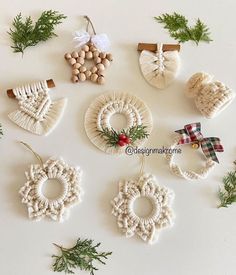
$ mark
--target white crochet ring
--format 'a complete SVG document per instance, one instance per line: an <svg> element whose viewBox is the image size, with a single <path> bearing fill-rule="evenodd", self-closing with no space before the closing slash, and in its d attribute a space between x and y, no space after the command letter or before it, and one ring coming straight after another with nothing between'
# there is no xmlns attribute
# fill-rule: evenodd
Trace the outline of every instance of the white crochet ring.
<svg viewBox="0 0 236 275"><path fill-rule="evenodd" d="M30 165L30 171L25 173L26 175L27 181L24 185L19 192L22 198L22 203L26 204L28 208L28 214L29 218L38 221L47 216L56 221L62 222L68 214L68 209L73 206L79 203L81 200L82 189L80 187L82 173L80 169L68 166L63 159L58 159L50 158L47 162L43 164L43 168L41 165ZM45 197L42 191L42 188L45 182L50 179L54 179L61 183L63 187L63 192L55 199L49 199Z"/></svg>
<svg viewBox="0 0 236 275"><path fill-rule="evenodd" d="M141 52L139 60L141 71L144 77L148 83L155 87L159 89L163 89L169 85L176 77L178 73L180 66L180 59L178 51L167 51L163 52L163 44L157 44L157 52L153 52L145 50Z"/></svg>
<svg viewBox="0 0 236 275"><path fill-rule="evenodd" d="M117 217L117 223L121 231L125 233L126 237L131 237L136 234L143 240L151 244L155 243L157 241L160 230L173 225L173 221L174 215L171 209L171 205L174 198L174 194L171 190L156 184L156 178L150 174L144 174L137 179L119 182L119 193L112 201L112 214ZM151 213L146 217L139 217L135 212L133 207L135 201L140 198L147 198L152 204L153 208Z"/></svg>
<svg viewBox="0 0 236 275"><path fill-rule="evenodd" d="M50 98L48 86L46 81L41 81L41 82L30 84L20 87L13 89L13 92L19 104L19 109L13 112L8 115L11 120L19 126L26 130L38 135L47 135L55 128L57 124L60 120L63 114L67 101L65 98L52 102Z"/></svg>
<svg viewBox="0 0 236 275"><path fill-rule="evenodd" d="M209 173L214 167L216 163L211 159L207 159L205 165L198 173L194 171L188 170L186 171L182 170L180 166L175 163L174 158L174 153L168 153L165 155L169 165L169 167L172 173L187 180L192 180L203 179L207 178L207 177ZM176 134L173 139L173 142L169 147L167 151L175 152L174 151L174 150L178 145L179 139L180 139L179 135Z"/></svg>
<svg viewBox="0 0 236 275"><path fill-rule="evenodd" d="M104 152L111 154L121 154L125 152L124 148L118 147L113 147L109 146L104 138L99 135L99 131L101 131L106 128L110 130L113 128L110 122L111 117L115 114L122 114L126 117L127 123L126 127L123 129L125 130L134 126L143 125L147 127L146 130L149 135L152 129L152 118L151 113L149 109L144 102L135 96L124 92L111 92L102 95L95 99L95 100L89 107L85 115L85 129L88 137L94 145ZM144 143L145 139L135 141L135 145L138 146Z"/></svg>

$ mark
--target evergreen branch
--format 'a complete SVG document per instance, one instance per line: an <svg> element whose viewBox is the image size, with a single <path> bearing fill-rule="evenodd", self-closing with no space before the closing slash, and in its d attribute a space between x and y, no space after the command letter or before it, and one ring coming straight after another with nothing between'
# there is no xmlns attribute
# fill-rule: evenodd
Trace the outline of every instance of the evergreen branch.
<svg viewBox="0 0 236 275"><path fill-rule="evenodd" d="M63 272L63 271L67 274L74 274L74 269L79 268L80 270L89 271L91 275L94 275L94 272L99 269L93 265L95 261L99 262L105 265L105 261L113 252L97 252L97 249L100 245L100 243L93 245L93 240L87 240L89 239L82 240L79 238L76 243L72 248L65 248L56 244L53 245L57 246L60 250L61 254L60 256L55 255L51 256L56 259L55 260L53 267L54 272Z"/></svg>
<svg viewBox="0 0 236 275"><path fill-rule="evenodd" d="M234 172L230 172L223 178L223 182L224 186L219 190L218 194L220 201L219 209L221 207L227 207L231 204L236 202L236 171L232 171Z"/></svg>
<svg viewBox="0 0 236 275"><path fill-rule="evenodd" d="M25 49L28 47L35 46L40 42L45 41L57 35L54 31L55 26L63 22L61 21L67 17L62 14L60 14L56 11L49 10L43 12L36 23L34 24L31 17L26 17L24 21L20 12L13 20L12 26L8 33L12 41L12 45L11 47L15 53L21 52L23 54Z"/></svg>
<svg viewBox="0 0 236 275"><path fill-rule="evenodd" d="M125 134L132 140L132 144L133 143L137 140L143 139L148 137L149 135L146 130L147 126L139 125L135 126L134 126L128 129L128 130Z"/></svg>
<svg viewBox="0 0 236 275"><path fill-rule="evenodd" d="M164 25L164 29L168 30L171 37L178 41L179 43L183 43L189 41L193 41L198 45L200 41L207 42L211 42L209 28L199 19L198 18L194 26L190 27L188 25L188 19L182 15L179 14L175 12L172 14L168 14L166 13L154 18L160 23Z"/></svg>

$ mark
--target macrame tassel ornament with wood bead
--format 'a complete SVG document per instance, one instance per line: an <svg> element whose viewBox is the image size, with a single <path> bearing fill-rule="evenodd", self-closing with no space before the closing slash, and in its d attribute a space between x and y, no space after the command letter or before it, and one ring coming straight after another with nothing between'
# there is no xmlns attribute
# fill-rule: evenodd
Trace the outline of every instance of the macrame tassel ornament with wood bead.
<svg viewBox="0 0 236 275"><path fill-rule="evenodd" d="M106 50L109 48L110 42L106 34L96 34L94 27L89 17L85 15L85 19L87 20L87 27L86 31L79 31L75 32L74 40L77 44L79 51L74 51L71 53L66 53L65 58L72 68L72 75L71 79L73 83L79 82L83 82L89 80L94 83L101 84L105 84L105 69L109 67L111 62L114 59L110 53L106 53ZM93 62L93 66L87 67L86 62L87 60ZM93 33L89 34L88 30L90 25Z"/></svg>

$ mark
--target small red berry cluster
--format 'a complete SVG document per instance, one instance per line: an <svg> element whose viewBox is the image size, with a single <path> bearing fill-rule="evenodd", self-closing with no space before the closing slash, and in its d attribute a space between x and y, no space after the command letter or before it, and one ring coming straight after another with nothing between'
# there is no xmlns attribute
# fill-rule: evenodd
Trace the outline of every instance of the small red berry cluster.
<svg viewBox="0 0 236 275"><path fill-rule="evenodd" d="M119 139L117 143L117 144L122 147L131 143L131 139L127 136L125 134L121 134L119 135Z"/></svg>

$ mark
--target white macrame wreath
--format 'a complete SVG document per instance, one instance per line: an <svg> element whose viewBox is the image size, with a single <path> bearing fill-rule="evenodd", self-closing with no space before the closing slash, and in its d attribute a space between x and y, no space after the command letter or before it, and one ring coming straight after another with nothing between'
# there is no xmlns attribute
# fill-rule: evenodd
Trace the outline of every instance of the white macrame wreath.
<svg viewBox="0 0 236 275"><path fill-rule="evenodd" d="M46 81L39 81L41 82L29 84L13 89L13 92L19 104L19 109L13 112L8 115L11 120L16 124L22 128L31 132L38 135L46 135L50 133L56 126L62 117L67 101L66 97L60 100L52 101L49 94L49 89Z"/></svg>
<svg viewBox="0 0 236 275"><path fill-rule="evenodd" d="M141 71L144 77L148 83L155 87L159 89L163 89L169 85L176 77L178 73L180 66L180 59L178 51L163 51L163 44L157 44L157 52L153 52L145 50L141 52L139 60Z"/></svg>
<svg viewBox="0 0 236 275"><path fill-rule="evenodd" d="M37 221L38 221L47 216L56 221L62 222L68 214L68 209L81 201L81 196L82 190L80 187L82 173L80 169L68 166L63 159L57 159L51 158L42 166L37 164L30 166L30 171L26 172L27 181L24 185L19 192L22 198L22 203L26 204L28 208L28 217ZM42 191L43 184L52 178L58 181L62 184L63 188L63 192L55 199L49 199L45 197Z"/></svg>
<svg viewBox="0 0 236 275"><path fill-rule="evenodd" d="M111 93L104 94L95 99L95 100L89 107L85 115L85 129L88 137L94 145L104 152L111 154L120 154L124 153L124 148L116 147L109 146L104 138L99 135L99 131L106 129L112 130L112 126L110 122L111 117L115 114L123 114L126 118L127 124L124 130L130 129L132 127L140 125L145 125L147 134L150 134L152 129L152 117L150 111L144 102L135 96L124 92L109 92ZM135 146L139 146L145 142L145 139L141 139L136 141Z"/></svg>
<svg viewBox="0 0 236 275"><path fill-rule="evenodd" d="M125 233L126 237L131 237L136 234L143 240L151 244L155 243L157 241L160 230L173 225L173 221L174 215L171 208L171 205L174 198L174 193L169 189L158 185L154 176L150 174L144 174L135 180L131 180L121 181L119 184L119 193L112 201L112 214L117 217L117 223L121 231ZM151 213L146 217L139 217L134 211L133 207L135 200L142 197L147 198L152 204L153 208Z"/></svg>

